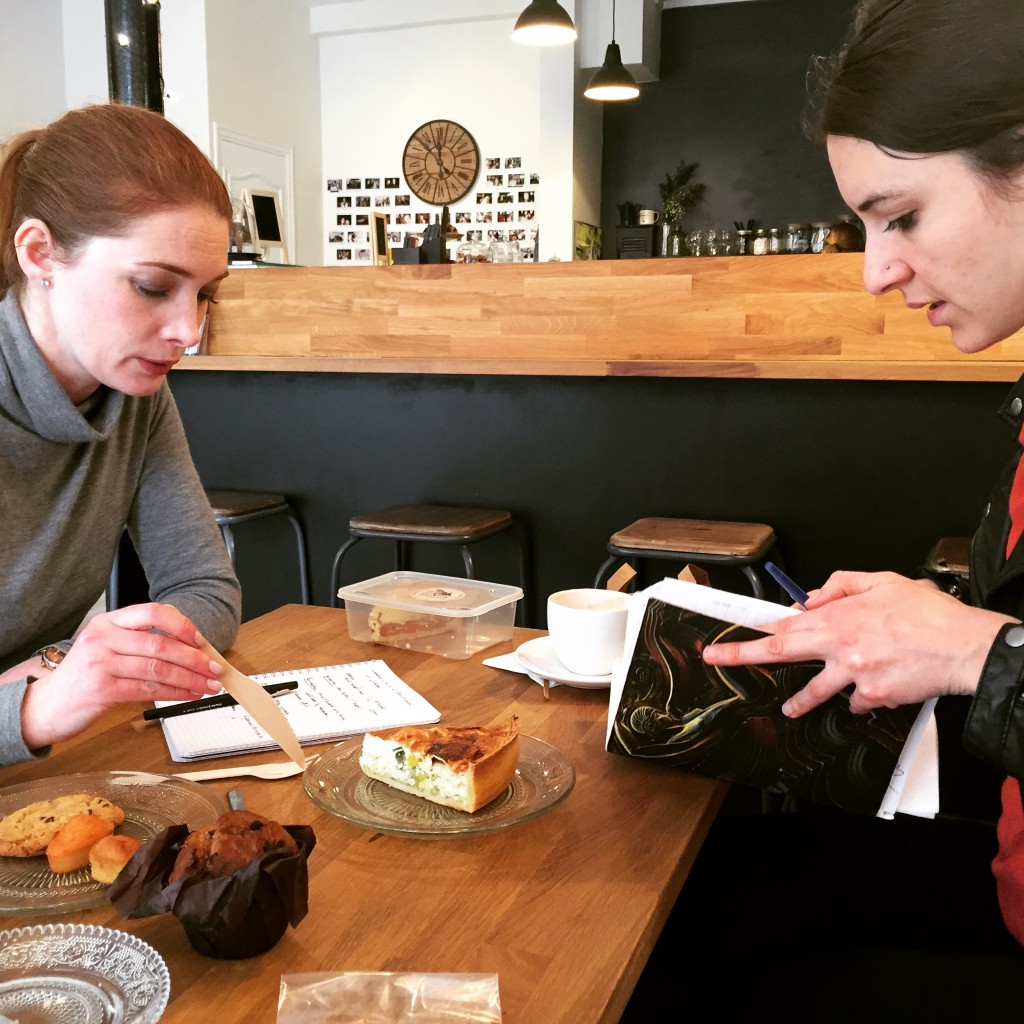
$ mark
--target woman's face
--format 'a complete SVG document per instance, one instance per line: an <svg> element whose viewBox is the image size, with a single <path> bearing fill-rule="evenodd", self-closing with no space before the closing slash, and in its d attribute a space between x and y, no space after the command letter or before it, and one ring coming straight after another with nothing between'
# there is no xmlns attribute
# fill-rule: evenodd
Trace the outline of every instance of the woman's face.
<svg viewBox="0 0 1024 1024"><path fill-rule="evenodd" d="M102 384L135 396L154 393L186 348L197 343L199 326L226 270L228 226L222 217L203 206L169 209L141 219L123 236L94 238L69 263L54 262L48 288L36 288L26 312L34 337L51 367L74 402L82 400Z"/></svg>
<svg viewBox="0 0 1024 1024"><path fill-rule="evenodd" d="M848 205L862 218L866 229L865 286L875 296L898 288L909 308L926 308L930 324L950 328L954 345L963 352L978 352L1018 331L1024 324L1024 175L1010 185L1013 191L999 192L958 153L895 157L867 141L844 136L829 137L828 154L840 192Z"/></svg>

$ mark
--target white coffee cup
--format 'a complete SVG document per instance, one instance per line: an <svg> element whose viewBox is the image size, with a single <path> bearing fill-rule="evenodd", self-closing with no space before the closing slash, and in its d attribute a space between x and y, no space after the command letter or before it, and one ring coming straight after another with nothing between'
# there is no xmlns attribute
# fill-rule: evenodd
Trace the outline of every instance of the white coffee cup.
<svg viewBox="0 0 1024 1024"><path fill-rule="evenodd" d="M584 588L556 592L547 599L547 626L557 659L573 674L597 676L610 674L623 653L629 604L629 595L606 590Z"/></svg>
<svg viewBox="0 0 1024 1024"><path fill-rule="evenodd" d="M643 225L649 225L656 224L660 218L660 212L650 209L641 209L638 214L638 224Z"/></svg>

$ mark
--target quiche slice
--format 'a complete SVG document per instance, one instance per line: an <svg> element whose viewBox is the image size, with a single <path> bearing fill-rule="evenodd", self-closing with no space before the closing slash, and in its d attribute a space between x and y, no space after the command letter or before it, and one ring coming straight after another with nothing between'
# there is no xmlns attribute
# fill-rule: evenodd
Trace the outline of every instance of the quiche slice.
<svg viewBox="0 0 1024 1024"><path fill-rule="evenodd" d="M518 718L514 715L506 722L490 726L456 727L433 726L424 728L406 727L365 734L359 762L364 774L392 787L442 805L471 813L481 809L502 793L513 779L519 760L519 741Z"/></svg>

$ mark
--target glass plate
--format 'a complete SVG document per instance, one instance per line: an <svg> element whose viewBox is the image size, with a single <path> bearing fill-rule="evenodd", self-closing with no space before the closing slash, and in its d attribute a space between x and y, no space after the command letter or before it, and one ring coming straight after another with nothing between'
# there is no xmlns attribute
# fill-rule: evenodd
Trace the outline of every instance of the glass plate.
<svg viewBox="0 0 1024 1024"><path fill-rule="evenodd" d="M95 925L54 924L14 929L0 933L0 1018L29 1024L150 1024L159 1020L167 1004L170 991L169 972L163 959L153 947L131 934Z"/></svg>
<svg viewBox="0 0 1024 1024"><path fill-rule="evenodd" d="M195 828L215 819L225 808L196 783L168 776L136 772L103 772L79 774L33 781L0 789L0 818L30 803L76 793L86 793L106 798L125 810L125 821L116 831L144 842L173 824L187 824ZM50 872L45 856L25 858L0 857L0 913L52 913L100 905L106 902L108 886L92 880L88 867L60 875Z"/></svg>
<svg viewBox="0 0 1024 1024"><path fill-rule="evenodd" d="M362 741L338 746L323 755L305 770L304 788L312 800L326 811L359 826L385 833L426 838L488 833L526 821L549 810L568 796L575 782L575 770L570 761L556 748L534 737L520 735L520 762L515 776L503 794L473 814L440 805L393 788L364 774L358 764Z"/></svg>

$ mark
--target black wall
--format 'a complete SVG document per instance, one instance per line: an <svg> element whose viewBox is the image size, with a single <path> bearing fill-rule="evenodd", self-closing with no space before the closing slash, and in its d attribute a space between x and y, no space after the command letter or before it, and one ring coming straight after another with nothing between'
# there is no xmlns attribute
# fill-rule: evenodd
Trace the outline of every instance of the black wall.
<svg viewBox="0 0 1024 1024"><path fill-rule="evenodd" d="M734 221L756 218L763 227L782 226L791 221L831 220L845 209L832 178L824 151L803 137L801 122L807 102L806 78L812 56L833 53L845 37L854 7L854 0L771 0L767 2L727 3L663 11L661 80L642 84L639 98L633 101L605 104L602 180L602 227L609 240L618 221L616 204L630 201L661 210L658 183L683 160L700 163L696 178L708 185L704 200L683 222L690 228L732 226ZM605 254L614 254L614 245L605 245Z"/></svg>
<svg viewBox="0 0 1024 1024"><path fill-rule="evenodd" d="M642 516L661 515L763 521L776 527L791 575L806 588L817 586L836 568L913 570L940 535L971 533L998 468L1013 448L1013 438L994 414L1007 385L745 380L481 377L213 372L173 373L171 380L201 477L208 486L285 492L293 497L308 526L315 603L329 604L329 568L350 516L397 503L415 501L505 507L522 519L533 541L534 625L542 625L545 596L556 589L590 584L611 533ZM236 529L247 619L299 597L288 524L266 520ZM512 544L495 537L477 548L478 575L499 582L516 582ZM345 581L368 578L391 569L389 546L364 541L346 562ZM458 554L421 548L416 568L460 575Z"/></svg>

